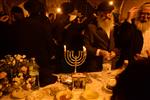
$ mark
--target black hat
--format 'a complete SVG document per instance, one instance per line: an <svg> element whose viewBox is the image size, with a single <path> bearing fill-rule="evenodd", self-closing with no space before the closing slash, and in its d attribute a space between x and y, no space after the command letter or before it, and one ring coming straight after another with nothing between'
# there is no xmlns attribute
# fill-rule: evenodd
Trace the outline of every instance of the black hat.
<svg viewBox="0 0 150 100"><path fill-rule="evenodd" d="M22 8L21 8L17 6L13 6L11 10L11 13L23 13L23 12Z"/></svg>
<svg viewBox="0 0 150 100"><path fill-rule="evenodd" d="M66 14L73 12L74 8L74 5L70 2L65 2L61 4L61 6L63 13L67 13Z"/></svg>
<svg viewBox="0 0 150 100"><path fill-rule="evenodd" d="M36 0L29 0L25 2L24 7L27 11L34 13L36 13L41 12L44 8L44 6L40 1Z"/></svg>
<svg viewBox="0 0 150 100"><path fill-rule="evenodd" d="M114 8L114 6L109 4L109 2L108 1L104 1L100 3L96 11L99 12L111 12Z"/></svg>

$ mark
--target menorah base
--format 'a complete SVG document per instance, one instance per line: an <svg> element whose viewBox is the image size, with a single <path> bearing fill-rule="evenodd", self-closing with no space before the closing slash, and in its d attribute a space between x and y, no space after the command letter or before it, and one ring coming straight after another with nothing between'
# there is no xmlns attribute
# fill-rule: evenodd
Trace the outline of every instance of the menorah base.
<svg viewBox="0 0 150 100"><path fill-rule="evenodd" d="M86 85L86 75L82 73L73 73L72 76L72 89L85 89Z"/></svg>

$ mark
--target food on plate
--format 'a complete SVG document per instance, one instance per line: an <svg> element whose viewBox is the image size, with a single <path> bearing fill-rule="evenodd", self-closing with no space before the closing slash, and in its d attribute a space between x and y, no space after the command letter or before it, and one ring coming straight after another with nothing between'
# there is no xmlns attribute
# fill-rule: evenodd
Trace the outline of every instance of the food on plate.
<svg viewBox="0 0 150 100"><path fill-rule="evenodd" d="M99 98L99 94L95 91L90 90L86 90L81 94L80 99L83 100L97 100Z"/></svg>
<svg viewBox="0 0 150 100"><path fill-rule="evenodd" d="M68 90L64 91L61 91L56 94L56 100L71 100L72 96L72 92Z"/></svg>

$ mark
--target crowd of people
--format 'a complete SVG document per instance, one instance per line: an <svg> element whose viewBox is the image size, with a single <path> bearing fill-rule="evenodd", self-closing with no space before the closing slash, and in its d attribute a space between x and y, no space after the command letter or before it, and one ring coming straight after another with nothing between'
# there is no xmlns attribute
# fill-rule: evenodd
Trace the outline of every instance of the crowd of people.
<svg viewBox="0 0 150 100"><path fill-rule="evenodd" d="M128 16L123 23L116 24L116 20L114 16L114 6L109 4L107 1L101 2L98 7L91 16L83 16L81 12L76 11L76 15L74 15L75 10L74 6L71 2L63 3L61 6L63 14L57 14L55 19L54 14L50 13L48 18L45 14L45 9L43 4L34 0L30 0L24 3L24 8L29 12L29 16L25 18L23 11L20 7L16 6L12 8L10 16L6 15L5 13L1 13L0 18L0 58L7 54L24 54L28 57L35 57L37 62L40 67L40 79L41 87L51 83L53 83L58 79L51 73L71 73L74 71L74 67L69 66L65 61L64 56L64 46L65 44L68 50L74 50L77 55L78 51L83 49L83 45L86 47L87 55L86 61L81 66L77 67L77 72L93 72L102 70L104 61L111 61L111 69L119 68L123 64L124 60L128 60L129 64L125 71L118 76L117 80L117 84L113 90L112 100L137 100L149 97L147 92L144 91L150 89L149 84L150 68L150 45L149 41L150 37L150 2L146 2L139 8L134 7L128 12Z"/></svg>

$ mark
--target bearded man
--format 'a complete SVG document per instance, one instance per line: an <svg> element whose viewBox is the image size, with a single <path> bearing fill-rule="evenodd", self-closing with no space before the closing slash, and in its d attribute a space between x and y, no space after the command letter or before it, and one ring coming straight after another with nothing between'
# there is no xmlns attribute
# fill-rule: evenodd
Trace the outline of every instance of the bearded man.
<svg viewBox="0 0 150 100"><path fill-rule="evenodd" d="M125 71L122 73L120 75L117 81L117 84L113 91L113 93L112 100L149 100L150 98L148 91L150 90L150 65L150 2L146 2L139 8L138 9L134 7L129 11L127 20L122 24L120 28L120 32L119 37L120 35L120 42L119 40L121 52L120 60L118 60L123 62L124 59L128 59L129 60L129 64Z"/></svg>
<svg viewBox="0 0 150 100"><path fill-rule="evenodd" d="M119 47L121 51L120 62L121 63L122 63L124 59L128 59L131 63L135 61L136 60L144 59L149 57L150 55L150 22L150 2L146 2L148 3L145 3L139 8L134 7L130 9L129 13L128 11L128 16L126 21L120 26L119 37Z"/></svg>
<svg viewBox="0 0 150 100"><path fill-rule="evenodd" d="M85 45L87 49L87 58L86 62L87 62L88 71L98 71L102 70L103 66L102 66L104 58L106 60L110 60L116 56L115 44L114 42L113 31L114 22L113 15L114 6L109 4L107 1L103 1L98 7L96 13L96 20L92 23L88 24L87 29L85 29L84 36L85 36L84 41Z"/></svg>

